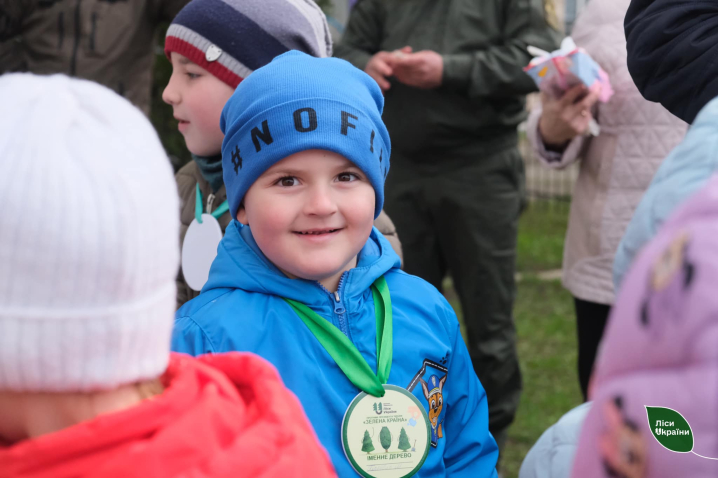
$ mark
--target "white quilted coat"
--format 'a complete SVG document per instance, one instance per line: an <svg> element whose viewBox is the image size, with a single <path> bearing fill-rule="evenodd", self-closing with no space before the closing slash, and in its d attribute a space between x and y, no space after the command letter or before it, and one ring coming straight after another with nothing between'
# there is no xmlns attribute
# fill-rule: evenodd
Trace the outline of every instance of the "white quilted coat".
<svg viewBox="0 0 718 478"><path fill-rule="evenodd" d="M577 298L598 303L612 305L615 297L612 279L613 260L619 243L638 203L663 159L682 140L688 126L658 104L646 101L635 87L626 65L626 44L623 22L630 0L591 0L578 18L572 34L577 45L584 48L608 74L615 93L608 103L599 103L595 115L601 129L599 137L576 137L568 146L562 155L546 151L538 132L538 123L541 113L540 105L530 114L527 127L528 136L534 152L543 163L552 168L562 168L581 158L580 171L574 190L564 251L563 270L563 285Z"/></svg>

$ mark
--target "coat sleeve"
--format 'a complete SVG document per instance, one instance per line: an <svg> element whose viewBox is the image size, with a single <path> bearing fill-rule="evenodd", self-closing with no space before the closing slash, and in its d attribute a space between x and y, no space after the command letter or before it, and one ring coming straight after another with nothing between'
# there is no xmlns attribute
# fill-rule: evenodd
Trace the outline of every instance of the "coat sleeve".
<svg viewBox="0 0 718 478"><path fill-rule="evenodd" d="M627 43L628 67L635 84L647 100L658 102L674 114L687 122L692 123L697 114L705 104L718 95L718 67L713 60L718 53L718 2L706 1L663 0L632 0L624 22Z"/></svg>
<svg viewBox="0 0 718 478"><path fill-rule="evenodd" d="M538 104L532 111L527 122L526 129L527 136L533 155L544 165L553 169L561 169L569 166L578 160L587 143L590 139L586 136L582 135L578 135L569 142L563 152L556 152L548 150L545 145L538 128L539 121L542 113L542 107Z"/></svg>
<svg viewBox="0 0 718 478"><path fill-rule="evenodd" d="M370 58L379 51L383 35L383 27L385 19L385 10L380 0L361 0L356 4L351 13L344 33L340 42L335 49L334 56L347 60L359 69L364 70Z"/></svg>
<svg viewBox="0 0 718 478"><path fill-rule="evenodd" d="M448 408L443 428L446 441L444 456L446 476L454 478L493 478L497 476L496 467L498 456L498 447L488 428L488 404L486 394L474 371L469 354L460 332L458 319L447 302L444 309L449 324L453 324L453 352L449 366L449 371L445 386Z"/></svg>
<svg viewBox="0 0 718 478"><path fill-rule="evenodd" d="M186 316L182 316L178 313L173 330L171 348L173 352L185 353L193 356L197 356L210 353L215 353L215 349L210 339L202 328L190 317Z"/></svg>
<svg viewBox="0 0 718 478"><path fill-rule="evenodd" d="M503 41L487 48L472 52L444 55L443 86L471 97L494 97L522 95L536 91L535 82L522 70L532 58L526 47L530 45L549 51L557 49L559 42L559 33L548 24L546 7L553 0L509 0L504 16L504 23L500 28Z"/></svg>

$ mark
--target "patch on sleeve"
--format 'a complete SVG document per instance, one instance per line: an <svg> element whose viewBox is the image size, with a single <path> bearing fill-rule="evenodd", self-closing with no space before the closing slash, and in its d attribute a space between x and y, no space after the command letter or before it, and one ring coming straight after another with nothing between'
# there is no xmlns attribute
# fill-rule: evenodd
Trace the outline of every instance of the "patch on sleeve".
<svg viewBox="0 0 718 478"><path fill-rule="evenodd" d="M421 401L422 396L425 401L431 427L431 447L438 447L438 440L444 437L442 425L445 417L444 408L444 401L443 388L448 376L448 370L444 365L425 359L421 368L408 385L407 389L412 392L420 385L421 394L416 394ZM444 358L441 362L446 363L448 359Z"/></svg>

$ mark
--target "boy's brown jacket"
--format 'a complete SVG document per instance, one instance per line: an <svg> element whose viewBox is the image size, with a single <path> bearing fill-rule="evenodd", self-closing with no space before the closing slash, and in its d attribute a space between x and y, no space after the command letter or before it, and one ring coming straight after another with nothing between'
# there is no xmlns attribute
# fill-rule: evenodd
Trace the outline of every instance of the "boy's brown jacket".
<svg viewBox="0 0 718 478"><path fill-rule="evenodd" d="M38 74L62 73L98 82L114 90L148 114L150 107L151 77L155 56L155 31L160 22L171 20L189 0L0 0L0 56L4 61L0 65L0 73L12 70L27 71Z"/></svg>
<svg viewBox="0 0 718 478"><path fill-rule="evenodd" d="M226 192L224 184L214 195L209 183L204 179L196 162L191 161L176 173L176 177L181 204L181 224L180 229L181 243L183 243L186 232L195 215L196 186L198 183L203 199L205 212L210 213L226 200ZM375 221L374 225L389 241L396 253L403 260L401 244L394 225L383 210L380 215ZM184 303L199 295L198 291L192 290L186 283L180 269L177 280L177 308L181 307ZM218 220L223 232L231 221L231 215L227 212L221 216Z"/></svg>

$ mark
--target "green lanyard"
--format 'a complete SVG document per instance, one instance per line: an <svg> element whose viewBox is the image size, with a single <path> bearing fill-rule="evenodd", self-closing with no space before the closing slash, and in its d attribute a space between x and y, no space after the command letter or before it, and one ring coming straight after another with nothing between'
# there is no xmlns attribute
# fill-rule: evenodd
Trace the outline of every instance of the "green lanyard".
<svg viewBox="0 0 718 478"><path fill-rule="evenodd" d="M390 295L388 287L384 277L379 277L371 287L375 306L376 326L377 364L377 374L373 373L371 369L354 344L335 326L317 314L306 305L290 299L285 299L329 354L351 382L360 389L374 396L380 397L384 396L385 392L383 385L387 383L391 367L393 350L392 335L392 312Z"/></svg>
<svg viewBox="0 0 718 478"><path fill-rule="evenodd" d="M195 213L195 217L198 223L202 223L201 217L203 213L203 200L201 192L198 184L196 184L196 194ZM211 212L211 214L214 218L218 220L229 208L227 199L218 206L216 210Z"/></svg>

